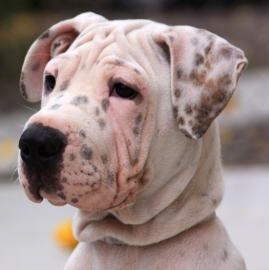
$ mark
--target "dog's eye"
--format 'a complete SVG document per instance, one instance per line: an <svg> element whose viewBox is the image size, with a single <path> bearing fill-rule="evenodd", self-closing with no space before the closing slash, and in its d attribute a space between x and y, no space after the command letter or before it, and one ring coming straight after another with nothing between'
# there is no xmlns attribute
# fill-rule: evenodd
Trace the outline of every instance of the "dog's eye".
<svg viewBox="0 0 269 270"><path fill-rule="evenodd" d="M113 86L111 94L113 96L117 96L126 99L131 99L131 100L135 98L138 94L138 92L130 87L121 83L117 83Z"/></svg>
<svg viewBox="0 0 269 270"><path fill-rule="evenodd" d="M45 76L45 80L44 84L46 93L48 93L52 92L53 88L54 89L56 82L56 80L54 76L50 74L48 74Z"/></svg>

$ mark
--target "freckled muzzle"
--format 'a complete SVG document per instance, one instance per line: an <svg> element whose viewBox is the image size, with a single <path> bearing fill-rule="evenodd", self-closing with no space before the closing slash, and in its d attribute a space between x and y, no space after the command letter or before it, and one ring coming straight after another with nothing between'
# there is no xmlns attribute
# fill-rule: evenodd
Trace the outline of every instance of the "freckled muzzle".
<svg viewBox="0 0 269 270"><path fill-rule="evenodd" d="M19 141L20 155L23 162L23 166L24 172L27 176L29 183L30 192L37 198L40 196L38 192L41 187L51 192L57 189L57 176L61 167L63 153L67 144L67 138L62 132L56 129L36 123L29 126L23 133Z"/></svg>

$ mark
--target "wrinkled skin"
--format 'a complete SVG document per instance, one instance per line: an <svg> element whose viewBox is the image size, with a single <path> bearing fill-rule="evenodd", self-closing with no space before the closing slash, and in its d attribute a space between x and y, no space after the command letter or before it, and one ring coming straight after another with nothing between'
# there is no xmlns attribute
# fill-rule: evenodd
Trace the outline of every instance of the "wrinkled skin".
<svg viewBox="0 0 269 270"><path fill-rule="evenodd" d="M145 20L109 21L93 13L86 13L72 19L59 23L43 34L33 45L28 53L22 70L21 83L22 94L30 101L41 101L41 110L32 116L25 125L25 129L36 123L59 130L67 137L67 143L61 159L52 170L36 174L19 159L19 179L31 201L39 202L44 198L56 205L71 204L79 209L74 228L77 237L81 242L65 269L90 269L101 270L108 269L105 258L114 258L114 263L109 263L111 270L125 269L131 254L136 254L132 269L162 269L165 264L170 269L196 269L197 263L201 262L201 269L244 269L244 264L214 212L222 197L222 183L218 132L213 120L224 108L234 91L240 74L247 62L242 51L210 32L185 26L171 27ZM158 256L165 251L172 257L179 258L178 253L185 248L184 253L192 254L179 265L177 261ZM136 92L132 98L124 98L116 91L119 83ZM202 260L199 247L205 242L212 243L212 252ZM48 74L56 77L56 84L52 91L47 91L44 85ZM142 256L146 250L149 256ZM97 255L89 257L88 252ZM185 241L192 243L185 245Z"/></svg>

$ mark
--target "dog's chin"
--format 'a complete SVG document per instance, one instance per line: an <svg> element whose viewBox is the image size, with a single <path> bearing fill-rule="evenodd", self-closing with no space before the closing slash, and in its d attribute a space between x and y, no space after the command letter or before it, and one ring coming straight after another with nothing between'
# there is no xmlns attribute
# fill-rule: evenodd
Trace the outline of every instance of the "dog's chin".
<svg viewBox="0 0 269 270"><path fill-rule="evenodd" d="M57 195L58 194L50 193L46 192L45 190L41 188L39 191L39 192L41 199L45 199L51 203L52 204L56 206L62 206L66 204L66 201L62 198Z"/></svg>

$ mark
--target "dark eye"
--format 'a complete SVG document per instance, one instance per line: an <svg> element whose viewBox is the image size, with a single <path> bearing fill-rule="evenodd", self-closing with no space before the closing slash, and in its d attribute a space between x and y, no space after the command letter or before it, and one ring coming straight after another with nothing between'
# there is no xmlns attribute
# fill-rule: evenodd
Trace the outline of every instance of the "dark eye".
<svg viewBox="0 0 269 270"><path fill-rule="evenodd" d="M126 99L134 99L138 94L138 92L130 87L121 83L115 83L112 89L111 95L113 96L117 96Z"/></svg>
<svg viewBox="0 0 269 270"><path fill-rule="evenodd" d="M46 93L48 93L52 92L53 88L54 89L56 82L56 80L54 76L50 74L48 74L45 76L45 80L44 84Z"/></svg>

